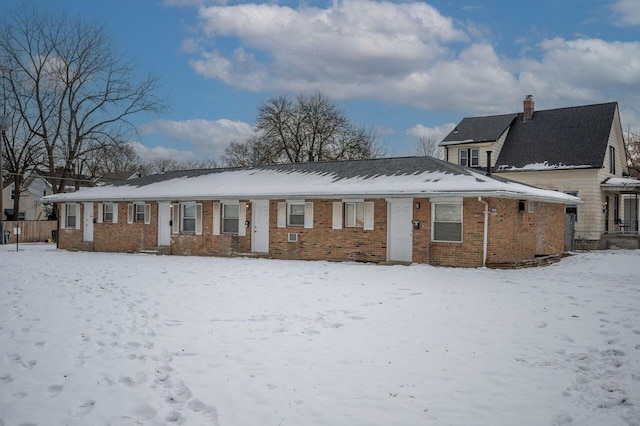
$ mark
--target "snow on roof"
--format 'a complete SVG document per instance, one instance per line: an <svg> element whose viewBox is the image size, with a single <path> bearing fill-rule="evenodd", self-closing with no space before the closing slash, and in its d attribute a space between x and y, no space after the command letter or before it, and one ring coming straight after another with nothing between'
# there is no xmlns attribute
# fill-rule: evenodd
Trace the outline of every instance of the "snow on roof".
<svg viewBox="0 0 640 426"><path fill-rule="evenodd" d="M502 165L498 166L498 171L532 171L555 170L564 170L580 168L589 168L593 166L587 165L576 165L554 164L550 164L546 161L542 162L532 163L519 167L512 166L506 165Z"/></svg>
<svg viewBox="0 0 640 426"><path fill-rule="evenodd" d="M170 201L216 199L318 198L432 196L493 196L509 198L537 199L550 202L574 204L579 200L575 197L554 191L540 189L498 177L488 177L481 173L449 163L428 157L408 157L402 158L302 164L176 172L136 179L118 184L81 189L75 193L57 194L46 197L46 201L128 201L161 200Z"/></svg>
<svg viewBox="0 0 640 426"><path fill-rule="evenodd" d="M640 180L632 178L610 178L605 181L606 184L617 185L627 185L636 186L640 185Z"/></svg>

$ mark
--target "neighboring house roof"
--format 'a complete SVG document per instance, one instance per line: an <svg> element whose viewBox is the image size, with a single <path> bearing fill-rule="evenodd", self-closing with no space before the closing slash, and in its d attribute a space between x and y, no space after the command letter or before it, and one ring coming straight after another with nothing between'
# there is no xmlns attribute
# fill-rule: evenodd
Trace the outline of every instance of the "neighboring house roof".
<svg viewBox="0 0 640 426"><path fill-rule="evenodd" d="M616 102L600 104L536 111L530 121L523 121L521 112L512 124L503 147L496 161L496 170L534 170L580 168L598 168L602 167L617 106Z"/></svg>
<svg viewBox="0 0 640 426"><path fill-rule="evenodd" d="M608 178L603 182L601 183L601 187L613 191L628 192L626 193L633 192L640 193L640 180L633 178Z"/></svg>
<svg viewBox="0 0 640 426"><path fill-rule="evenodd" d="M99 177L96 181L97 185L101 185L138 178L142 175L136 171L124 171L122 172L113 172L105 173Z"/></svg>
<svg viewBox="0 0 640 426"><path fill-rule="evenodd" d="M463 119L445 138L439 145L442 146L465 143L471 143L490 142L495 141L507 130L518 114L513 113L509 114L480 117L468 117Z"/></svg>
<svg viewBox="0 0 640 426"><path fill-rule="evenodd" d="M83 188L74 193L56 194L45 198L49 201L125 201L164 200L169 201L215 199L288 198L400 197L475 196L495 196L520 199L536 199L559 203L576 203L578 199L559 192L540 189L498 177L488 177L479 172L430 157L403 157L379 159L305 163L238 168L178 171L148 176L111 185L91 188Z"/></svg>

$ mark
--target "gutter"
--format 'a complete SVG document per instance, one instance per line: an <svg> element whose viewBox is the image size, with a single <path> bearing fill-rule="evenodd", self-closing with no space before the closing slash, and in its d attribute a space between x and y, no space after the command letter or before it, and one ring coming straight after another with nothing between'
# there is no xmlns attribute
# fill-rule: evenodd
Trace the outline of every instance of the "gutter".
<svg viewBox="0 0 640 426"><path fill-rule="evenodd" d="M478 196L478 201L484 205L484 213L483 236L483 255L482 266L485 267L486 265L488 246L488 217L489 213L488 206L488 202L484 201L481 196Z"/></svg>

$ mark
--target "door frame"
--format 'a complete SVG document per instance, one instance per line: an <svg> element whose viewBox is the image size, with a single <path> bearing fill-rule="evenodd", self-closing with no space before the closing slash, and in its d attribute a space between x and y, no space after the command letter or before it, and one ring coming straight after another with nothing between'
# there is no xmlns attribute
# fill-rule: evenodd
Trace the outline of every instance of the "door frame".
<svg viewBox="0 0 640 426"><path fill-rule="evenodd" d="M93 206L93 202L83 202L83 241L88 242L93 242L93 221L94 217Z"/></svg>
<svg viewBox="0 0 640 426"><path fill-rule="evenodd" d="M172 207L171 203L167 201L168 202L158 202L158 246L171 246L171 224L170 222L172 219L171 209ZM164 238L166 240L166 244L162 244ZM163 213L165 213L167 217L163 217Z"/></svg>
<svg viewBox="0 0 640 426"><path fill-rule="evenodd" d="M386 199L387 205L387 261L392 262L412 262L413 252L413 227L412 223L413 215L413 198L394 198L392 199ZM409 259L392 259L391 255L394 248L392 241L392 235L396 229L404 230L409 232L408 245L408 249ZM403 226L398 221L398 217L393 218L392 211L392 204L408 204L409 208L409 217L407 223Z"/></svg>
<svg viewBox="0 0 640 426"><path fill-rule="evenodd" d="M251 227L252 231L251 238L251 247L252 253L269 253L269 237L270 229L269 214L270 204L269 200L251 200L252 205L251 216ZM260 232L264 238L265 236L266 247L257 247L255 243L259 240L255 236ZM262 211L266 211L266 215L260 218L259 216L259 210L258 206L262 207Z"/></svg>

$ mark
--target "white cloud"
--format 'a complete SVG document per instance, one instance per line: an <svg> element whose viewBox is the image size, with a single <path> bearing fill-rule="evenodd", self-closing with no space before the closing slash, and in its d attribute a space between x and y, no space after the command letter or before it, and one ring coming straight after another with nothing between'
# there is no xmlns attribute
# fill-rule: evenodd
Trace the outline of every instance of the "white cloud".
<svg viewBox="0 0 640 426"><path fill-rule="evenodd" d="M370 99L442 112L459 111L478 114L494 114L515 111L526 94L533 94L540 108L546 108L618 100L621 104L638 105L637 89L640 85L640 43L583 38L571 40L560 38L544 40L537 45L530 39L520 58L510 58L497 52L488 29L473 23L460 24L424 2L399 2L360 0L336 0L324 7L301 6L294 8L273 3L199 7L203 40L214 43L196 45L193 38L186 45L195 55L190 63L195 71L206 78L216 79L241 90L272 93L276 91L298 93L322 92L334 99ZM618 0L613 7L624 14L627 23L639 22L640 9L629 6L638 1Z"/></svg>
<svg viewBox="0 0 640 426"><path fill-rule="evenodd" d="M616 0L611 6L615 16L615 22L621 26L635 26L640 25L640 5L637 0Z"/></svg>
<svg viewBox="0 0 640 426"><path fill-rule="evenodd" d="M196 160L195 155L189 151L183 151L159 146L153 147L149 147L139 142L130 142L129 145L132 146L140 158L143 162L152 161L158 159L168 160L170 159L180 163Z"/></svg>
<svg viewBox="0 0 640 426"><path fill-rule="evenodd" d="M240 121L234 121L223 119L213 121L207 120L195 119L182 121L159 120L144 125L139 128L140 132L144 134L161 134L172 139L179 141L185 141L190 143L196 153L215 159L224 153L224 149L232 142L242 142L248 139L253 133L250 125Z"/></svg>
<svg viewBox="0 0 640 426"><path fill-rule="evenodd" d="M414 137L418 139L423 136L432 137L439 142L455 127L456 123L446 123L441 125L433 127L426 127L419 124L411 128L406 131L407 134Z"/></svg>
<svg viewBox="0 0 640 426"><path fill-rule="evenodd" d="M286 89L298 91L303 86L308 90L326 90L327 86L334 86L333 98L344 87L361 85L371 87L390 79L402 79L414 69L433 64L450 54L443 43L465 41L467 36L453 25L453 20L443 16L434 8L424 3L394 3L365 0L336 1L325 9L303 6L297 9L271 4L245 4L227 7L217 6L200 8L204 33L211 37L236 37L242 47L225 54L218 51L210 52L191 62L192 67L200 74L208 78L215 78L240 88L250 90ZM259 62L255 60L256 54L269 59Z"/></svg>

